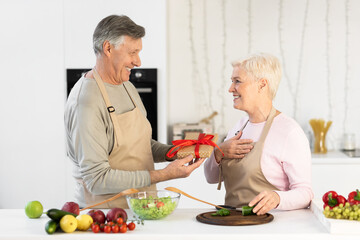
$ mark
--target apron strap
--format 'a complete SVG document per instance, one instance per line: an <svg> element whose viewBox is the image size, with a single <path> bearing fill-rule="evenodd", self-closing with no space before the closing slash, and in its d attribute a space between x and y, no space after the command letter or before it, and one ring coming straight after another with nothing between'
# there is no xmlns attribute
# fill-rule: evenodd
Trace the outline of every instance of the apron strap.
<svg viewBox="0 0 360 240"><path fill-rule="evenodd" d="M264 142L265 140L269 131L273 121L276 115L276 110L273 106L272 108L267 119L267 120L260 137L258 141L259 142L265 143Z"/></svg>
<svg viewBox="0 0 360 240"><path fill-rule="evenodd" d="M127 93L131 100L135 108L137 107L136 103L135 102L130 94L125 86L125 84L122 84Z"/></svg>
<svg viewBox="0 0 360 240"><path fill-rule="evenodd" d="M222 168L222 162L220 162L219 167L219 177L217 190L221 190L222 180L223 180L222 177L223 179Z"/></svg>
<svg viewBox="0 0 360 240"><path fill-rule="evenodd" d="M116 119L115 108L111 105L109 97L106 91L105 86L101 78L94 67L93 70L94 77L99 87L100 91L101 92L106 105L107 109L109 113L114 127L114 131L116 146L119 146L119 142L120 138L119 134L120 132L120 128L117 120Z"/></svg>

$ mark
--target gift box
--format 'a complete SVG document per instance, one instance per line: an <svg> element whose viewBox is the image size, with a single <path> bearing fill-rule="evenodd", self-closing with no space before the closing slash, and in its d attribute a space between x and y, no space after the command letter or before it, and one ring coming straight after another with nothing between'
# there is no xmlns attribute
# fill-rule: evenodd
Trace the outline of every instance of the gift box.
<svg viewBox="0 0 360 240"><path fill-rule="evenodd" d="M219 146L215 145L219 135L215 134L207 134L196 132L186 132L185 135L185 139L172 141L173 145L176 145L168 152L168 157L172 157L176 154L178 158L183 158L193 154L193 158L209 158L214 148Z"/></svg>

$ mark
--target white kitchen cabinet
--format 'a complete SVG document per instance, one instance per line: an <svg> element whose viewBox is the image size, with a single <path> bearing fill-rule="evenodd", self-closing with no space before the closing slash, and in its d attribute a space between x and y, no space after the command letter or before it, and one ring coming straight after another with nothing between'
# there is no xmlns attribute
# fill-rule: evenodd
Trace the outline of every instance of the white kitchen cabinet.
<svg viewBox="0 0 360 240"><path fill-rule="evenodd" d="M324 193L330 190L336 191L340 194L347 198L348 193L356 189L360 188L360 183L359 179L360 171L360 158L351 158L341 152L337 151L333 151L326 154L312 154L312 176L313 188L315 199L321 198Z"/></svg>

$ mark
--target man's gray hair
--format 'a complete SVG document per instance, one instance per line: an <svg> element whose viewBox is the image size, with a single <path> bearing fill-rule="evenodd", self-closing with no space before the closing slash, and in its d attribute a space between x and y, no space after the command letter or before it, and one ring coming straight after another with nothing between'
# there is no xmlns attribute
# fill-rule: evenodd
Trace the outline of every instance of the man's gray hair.
<svg viewBox="0 0 360 240"><path fill-rule="evenodd" d="M128 36L132 38L137 39L141 38L145 36L145 30L143 26L138 25L134 22L128 17L124 15L110 15L100 21L95 29L93 36L93 48L96 55L100 55L103 50L103 43L107 40L116 47L124 41L124 37Z"/></svg>

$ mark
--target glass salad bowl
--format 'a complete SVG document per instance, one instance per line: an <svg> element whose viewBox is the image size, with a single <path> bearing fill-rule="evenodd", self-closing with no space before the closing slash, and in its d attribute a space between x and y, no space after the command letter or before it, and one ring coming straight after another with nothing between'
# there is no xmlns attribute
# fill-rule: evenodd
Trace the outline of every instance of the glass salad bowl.
<svg viewBox="0 0 360 240"><path fill-rule="evenodd" d="M128 205L131 210L138 218L146 220L152 220L161 219L167 216L173 212L176 208L180 199L180 194L171 191L163 190L158 190L154 191L150 191L140 192L128 195L126 197Z"/></svg>

